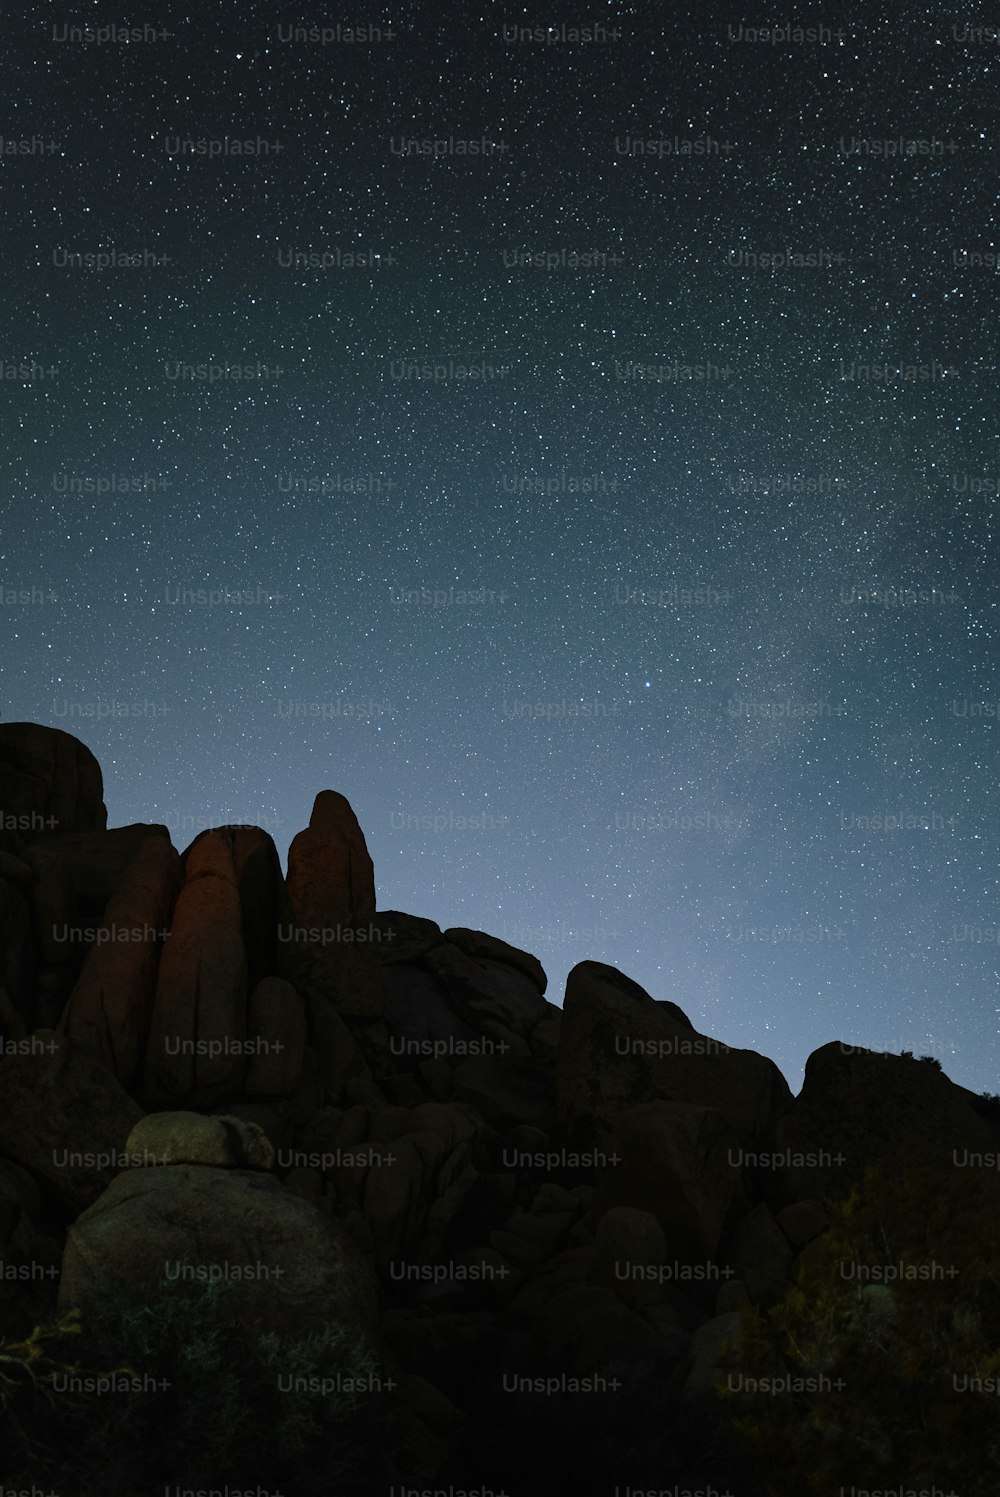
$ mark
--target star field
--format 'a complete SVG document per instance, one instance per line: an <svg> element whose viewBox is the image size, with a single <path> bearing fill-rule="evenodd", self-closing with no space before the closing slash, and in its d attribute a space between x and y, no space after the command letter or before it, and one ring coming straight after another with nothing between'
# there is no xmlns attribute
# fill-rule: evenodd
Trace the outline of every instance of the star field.
<svg viewBox="0 0 1000 1497"><path fill-rule="evenodd" d="M611 963L687 1012L699 1030L771 1055L797 1090L807 1054L830 1039L936 1056L961 1085L996 1092L1000 1029L995 536L1000 455L996 354L998 41L974 38L945 6L816 16L831 38L767 43L743 34L778 21L735 10L662 14L624 3L573 15L490 5L455 17L410 3L364 17L291 4L108 9L102 0L71 15L39 3L9 23L0 114L0 347L7 469L0 516L0 712L76 732L101 760L111 823L165 821L180 848L206 825L245 820L270 829L283 856L321 787L340 789L355 807L375 863L379 905L490 931L538 954L560 1003L567 969L586 957ZM505 40L509 27L615 27L619 37L587 42ZM169 37L97 43L56 37L83 25L166 29ZM342 23L393 31L366 42L295 40L295 29ZM114 251L139 265L73 261Z"/></svg>

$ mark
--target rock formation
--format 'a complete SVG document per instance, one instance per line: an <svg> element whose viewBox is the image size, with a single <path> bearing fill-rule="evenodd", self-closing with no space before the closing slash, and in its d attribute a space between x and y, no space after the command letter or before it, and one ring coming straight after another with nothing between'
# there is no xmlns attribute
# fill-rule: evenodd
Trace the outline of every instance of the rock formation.
<svg viewBox="0 0 1000 1497"><path fill-rule="evenodd" d="M80 1308L86 1328L156 1295L166 1263L256 1265L275 1279L246 1278L236 1291L240 1319L264 1332L301 1333L335 1320L398 1386L392 1417L400 1477L450 1480L477 1445L504 1369L548 1376L616 1375L640 1402L654 1384L681 1461L694 1410L713 1403L720 1362L748 1307L780 1304L822 1248L832 1215L869 1168L929 1167L948 1178L954 1150L985 1159L1000 1152L999 1110L927 1064L830 1043L812 1055L797 1098L768 1058L699 1033L676 1002L656 999L615 968L584 959L570 972L562 1007L546 998L547 977L536 957L490 935L376 907L374 872L361 829L345 796L325 789L290 849L286 878L271 839L256 827L207 830L181 853L160 825L107 828L100 768L84 745L59 731L18 723L0 729L0 1262L62 1264L51 1312ZM623 1476L634 1488L663 1486L667 1471L643 1467L641 1449ZM536 1405L503 1402L529 1445ZM498 1482L520 1441L489 1441ZM994 1179L976 1209L1000 1222ZM0 1307L14 1315L18 1296L0 1279Z"/></svg>

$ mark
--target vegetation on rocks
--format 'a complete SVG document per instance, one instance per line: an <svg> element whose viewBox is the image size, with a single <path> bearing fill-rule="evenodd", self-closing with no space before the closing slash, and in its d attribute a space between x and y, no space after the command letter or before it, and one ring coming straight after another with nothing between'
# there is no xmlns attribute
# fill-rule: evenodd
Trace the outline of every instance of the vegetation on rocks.
<svg viewBox="0 0 1000 1497"><path fill-rule="evenodd" d="M387 1472L386 1401L371 1354L358 1352L341 1328L327 1324L300 1338L256 1333L241 1324L232 1302L232 1286L220 1280L198 1283L164 1280L158 1298L141 1308L123 1310L113 1325L89 1337L77 1311L39 1328L21 1343L0 1343L0 1409L6 1429L5 1447L16 1468L7 1478L29 1485L43 1479L61 1492L133 1494L138 1485L192 1484L225 1478L232 1487L278 1486L294 1477L296 1493L365 1492L367 1483ZM68 1359L71 1341L79 1356Z"/></svg>
<svg viewBox="0 0 1000 1497"><path fill-rule="evenodd" d="M874 1166L845 1200L827 1202L831 1226L803 1255L795 1288L769 1312L746 1306L739 1340L721 1359L720 1393L763 1476L769 1494L897 1487L900 1483L954 1490L964 1497L986 1497L1000 1486L1000 1238L994 1183L971 1169L948 1176L916 1169L900 1176Z"/></svg>

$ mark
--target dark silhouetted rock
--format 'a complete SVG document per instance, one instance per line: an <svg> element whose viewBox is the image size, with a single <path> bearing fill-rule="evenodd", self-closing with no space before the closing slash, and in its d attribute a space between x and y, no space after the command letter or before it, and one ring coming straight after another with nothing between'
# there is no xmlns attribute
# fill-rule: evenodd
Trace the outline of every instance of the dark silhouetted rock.
<svg viewBox="0 0 1000 1497"><path fill-rule="evenodd" d="M422 957L422 964L439 982L447 995L449 1005L459 1018L476 1027L486 1029L492 1020L525 1037L546 1014L548 1006L535 981L517 967L505 962L468 954L459 947L446 941L435 946Z"/></svg>
<svg viewBox="0 0 1000 1497"><path fill-rule="evenodd" d="M441 929L434 921L397 911L379 911L373 916L372 925L378 934L372 944L382 964L391 964L401 962L412 963L444 939Z"/></svg>
<svg viewBox="0 0 1000 1497"><path fill-rule="evenodd" d="M754 1051L732 1049L719 1041L698 1034L682 1011L672 1003L655 1001L640 986L604 964L583 961L568 975L556 1067L556 1083L560 1123L571 1136L591 1137L612 1125L619 1112L638 1103L658 1099L714 1108L728 1118L742 1143L750 1146L776 1112L791 1100L791 1094L775 1063Z"/></svg>
<svg viewBox="0 0 1000 1497"><path fill-rule="evenodd" d="M252 992L248 1005L247 1034L249 1044L260 1041L260 1051L250 1050L244 1084L247 1097L280 1097L292 1094L302 1080L307 1032L306 1010L303 998L291 984L278 977L264 977Z"/></svg>
<svg viewBox="0 0 1000 1497"><path fill-rule="evenodd" d="M242 1051L246 1038L246 957L242 935L242 916L230 833L213 829L188 849L185 880L177 901L170 933L161 958L146 1052L143 1094L151 1108L207 1106L226 1095L239 1095L247 1063Z"/></svg>
<svg viewBox="0 0 1000 1497"><path fill-rule="evenodd" d="M793 1252L784 1234L766 1205L760 1203L740 1219L726 1250L726 1260L746 1287L750 1300L769 1309L783 1298L790 1286L789 1275Z"/></svg>
<svg viewBox="0 0 1000 1497"><path fill-rule="evenodd" d="M170 838L165 825L140 823L121 827L93 831L45 834L34 839L29 854L43 853L53 860L66 875L77 910L87 914L102 914L111 898L119 889L127 869L149 837Z"/></svg>
<svg viewBox="0 0 1000 1497"><path fill-rule="evenodd" d="M953 1152L988 1153L997 1151L999 1133L972 1105L974 1095L950 1081L935 1065L905 1057L868 1051L833 1041L814 1052L807 1060L802 1090L775 1120L768 1141L774 1167L762 1172L764 1188L773 1178L772 1203L780 1206L805 1197L845 1197L855 1184L861 1185L866 1168L876 1164L896 1173L911 1167L938 1169L949 1176L954 1169Z"/></svg>
<svg viewBox="0 0 1000 1497"><path fill-rule="evenodd" d="M287 891L292 914L294 942L281 951L280 972L307 997L315 996L332 1003L342 1017L376 1021L382 1017L384 1000L379 957L374 947L382 929L374 926L375 896L373 867L359 824L346 798L328 789L316 796L309 827L295 836L288 853Z"/></svg>
<svg viewBox="0 0 1000 1497"><path fill-rule="evenodd" d="M343 1018L376 1021L382 1018L384 1011L384 993L382 971L376 954L370 945L356 945L349 941L338 940L325 946L299 944L282 953L282 974L308 999L317 999L332 1005ZM341 932L350 931L354 927L344 927Z"/></svg>
<svg viewBox="0 0 1000 1497"><path fill-rule="evenodd" d="M479 1038L477 1030L458 1016L442 983L420 966L402 962L383 967L384 1015L389 1032L393 1067L401 1070L414 1069L421 1058L469 1053L468 1046Z"/></svg>
<svg viewBox="0 0 1000 1497"><path fill-rule="evenodd" d="M289 847L287 883L293 918L298 926L333 930L339 925L353 925L372 920L375 914L374 869L361 828L347 799L336 791L324 790L316 796L308 828L298 833Z"/></svg>
<svg viewBox="0 0 1000 1497"><path fill-rule="evenodd" d="M261 980L279 972L278 938L291 922L291 911L277 850L271 836L261 828L250 825L233 825L208 830L199 834L184 852L182 862L186 874L188 859L206 836L225 840L229 846L241 909L243 942L247 957L247 988L250 993Z"/></svg>
<svg viewBox="0 0 1000 1497"><path fill-rule="evenodd" d="M311 994L307 1000L311 1044L318 1061L318 1075L322 1085L324 1100L332 1103L340 1100L350 1082L361 1082L370 1103L380 1096L364 1056L347 1025L330 1002Z"/></svg>
<svg viewBox="0 0 1000 1497"><path fill-rule="evenodd" d="M816 1238L828 1227L829 1215L822 1201L814 1198L804 1198L785 1207L777 1213L776 1220L791 1246L795 1249L801 1249Z"/></svg>
<svg viewBox="0 0 1000 1497"><path fill-rule="evenodd" d="M21 1014L15 1007L6 988L0 986L0 1051L8 1046L13 1050L14 1044L27 1036L27 1027Z"/></svg>
<svg viewBox="0 0 1000 1497"><path fill-rule="evenodd" d="M166 836L150 835L143 840L124 872L106 909L98 940L90 947L80 975L57 1026L79 1042L114 1073L126 1090L135 1088L144 1055L156 991L159 958L181 885L179 856Z"/></svg>
<svg viewBox="0 0 1000 1497"><path fill-rule="evenodd" d="M126 1141L144 1112L107 1069L93 1058L76 1042L51 1030L36 1030L29 1038L33 1046L28 1053L7 1054L0 1061L0 1150L50 1184L63 1205L76 1213L96 1199L123 1166Z"/></svg>
<svg viewBox="0 0 1000 1497"><path fill-rule="evenodd" d="M103 830L107 823L107 811L103 801L103 778L97 759L82 742L62 730L31 723L0 723L0 824L28 843L44 833Z"/></svg>
<svg viewBox="0 0 1000 1497"><path fill-rule="evenodd" d="M459 948L468 956L494 962L502 962L523 972L532 982L540 994L544 994L547 984L547 977L539 960L534 956L515 947L500 939L483 932L464 928L447 928L443 934L444 940Z"/></svg>
<svg viewBox="0 0 1000 1497"><path fill-rule="evenodd" d="M629 1307L639 1309L659 1304L664 1296L663 1266L667 1257L666 1241L662 1226L653 1214L635 1207L622 1206L609 1209L603 1214L598 1225L591 1281L612 1290Z"/></svg>
<svg viewBox="0 0 1000 1497"><path fill-rule="evenodd" d="M77 901L69 870L58 854L50 851L40 844L33 844L25 850L25 860L32 868L33 877L27 893L31 910L33 944L39 964L46 966L76 965L83 962L85 951L77 918Z"/></svg>
<svg viewBox="0 0 1000 1497"><path fill-rule="evenodd" d="M619 1114L613 1131L602 1148L608 1162L602 1162L598 1174L597 1213L620 1205L635 1206L654 1215L664 1231L668 1258L685 1264L702 1265L715 1258L722 1236L749 1206L741 1180L736 1136L730 1123L720 1111L685 1103L657 1101L641 1104Z"/></svg>
<svg viewBox="0 0 1000 1497"><path fill-rule="evenodd" d="M794 1099L771 1060L699 1034L685 1014L605 963L582 961L569 973L564 1010L545 1000L546 974L536 957L486 933L375 907L374 871L359 824L344 796L323 790L290 850L286 883L272 838L255 826L206 830L178 857L161 826L106 827L99 769L83 745L61 732L18 724L0 732L0 876L0 1262L63 1263L57 1311L80 1308L86 1332L150 1303L168 1280L230 1279L236 1315L246 1330L309 1335L331 1321L397 1380L401 1470L441 1483L466 1467L495 1412L499 1370L622 1377L617 1410L605 1399L578 1445L578 1425L566 1444L592 1485L612 1469L650 1476L708 1474L728 1409L708 1406L723 1342L740 1331L742 1311L766 1312L810 1266L829 1266L831 1199L862 1183L868 1164L922 1173L906 1204L934 1199L934 1163L950 1182L963 1162L974 1234L999 1206L1000 1103L956 1087L932 1065L826 1045L809 1059L802 1095ZM538 1452L555 1492L567 1465L551 1430L572 1412L536 1389L506 1408L491 1456L510 1444L538 1474ZM35 1324L32 1294L0 1273L0 1322ZM892 1291L865 1285L866 1315L893 1307ZM664 1436L643 1472L652 1421ZM379 1283L390 1307L379 1317Z"/></svg>
<svg viewBox="0 0 1000 1497"><path fill-rule="evenodd" d="M0 879L6 880L25 891L33 881L34 875L31 865L21 857L15 855L11 852L0 850Z"/></svg>
<svg viewBox="0 0 1000 1497"><path fill-rule="evenodd" d="M454 1068L454 1099L472 1105L489 1124L502 1130L520 1124L528 1124L547 1129L553 1120L551 1073L531 1059L485 1053L466 1056Z"/></svg>
<svg viewBox="0 0 1000 1497"><path fill-rule="evenodd" d="M32 1019L34 1010L33 995L35 960L31 937L31 914L24 889L0 877L0 986L7 990L12 1005L24 1020Z"/></svg>

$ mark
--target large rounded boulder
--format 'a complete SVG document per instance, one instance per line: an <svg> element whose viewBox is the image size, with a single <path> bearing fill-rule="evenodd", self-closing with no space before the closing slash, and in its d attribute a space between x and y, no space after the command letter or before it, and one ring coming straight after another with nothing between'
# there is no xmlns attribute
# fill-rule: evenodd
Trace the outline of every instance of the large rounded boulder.
<svg viewBox="0 0 1000 1497"><path fill-rule="evenodd" d="M378 1299L374 1275L349 1234L305 1200L289 1192L275 1177L261 1172L183 1164L126 1169L69 1230L58 1294L59 1310L80 1309L83 1325L106 1324L123 1310L148 1304L164 1279L206 1282L221 1278L238 1287L240 1322L260 1332L294 1335L313 1333L324 1320L344 1326L360 1340L374 1344L378 1325Z"/></svg>

